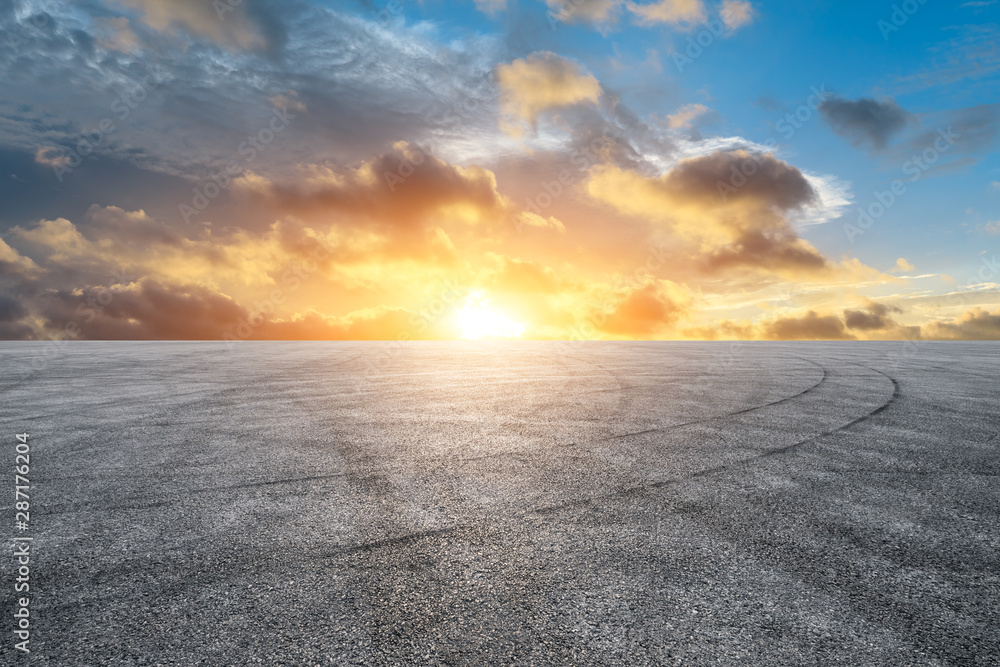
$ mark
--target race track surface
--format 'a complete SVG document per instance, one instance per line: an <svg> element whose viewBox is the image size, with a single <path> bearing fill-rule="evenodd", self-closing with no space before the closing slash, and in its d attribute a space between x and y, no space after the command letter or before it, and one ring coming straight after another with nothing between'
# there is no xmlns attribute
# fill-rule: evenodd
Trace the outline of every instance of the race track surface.
<svg viewBox="0 0 1000 667"><path fill-rule="evenodd" d="M31 433L32 627L30 665L444 664L537 665L1000 665L1000 345L989 343L469 343L146 343L0 344L3 537L13 537L14 433ZM1 664L27 663L13 647L14 563L8 546L0 562Z"/></svg>

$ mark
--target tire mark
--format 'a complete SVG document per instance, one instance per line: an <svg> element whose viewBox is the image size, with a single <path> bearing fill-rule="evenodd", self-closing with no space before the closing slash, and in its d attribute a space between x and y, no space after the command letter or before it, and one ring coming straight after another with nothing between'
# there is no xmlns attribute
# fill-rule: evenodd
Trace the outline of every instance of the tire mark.
<svg viewBox="0 0 1000 667"><path fill-rule="evenodd" d="M863 423L872 419L886 410L901 396L901 387L897 380L873 368L859 364L855 364L873 371L890 380L893 386L893 393L885 403L872 411L842 426L790 445L768 449L761 456L755 458L767 457L787 453L819 439L849 429L858 424Z"/></svg>
<svg viewBox="0 0 1000 667"><path fill-rule="evenodd" d="M894 390L892 395L884 404L847 424L787 446L765 450L757 456L695 472L679 478L635 485L602 494L546 506L532 508L525 511L508 515L510 519L522 518L533 515L543 516L567 509L591 506L602 501L634 495L646 494L652 489L657 489L724 471L735 465L742 465L771 456L788 452L827 436L843 431L873 418L890 407L901 395L899 383L893 378L873 368L852 362L845 362L865 368L889 379L893 384ZM487 517L474 522L410 533L345 547L332 552L330 556L355 552L365 552L387 547L403 545L431 537L440 537L455 531L474 528L495 523L495 519ZM347 477L357 473L339 473L334 475L266 481L223 487L210 487L191 491L186 493L200 493ZM716 416L690 423L706 422L746 413L789 401L813 391L825 383L830 374L823 366L810 360L799 357L823 370L823 377L812 386L795 395L761 406L752 407L725 415ZM138 506L124 506L113 508L103 504L100 509L130 509L136 510L156 508L171 504L170 500L165 500ZM45 515L60 514L83 511L75 509L46 512ZM491 458L499 456L511 456L515 454L506 452L477 458ZM662 431L689 425L682 424L653 430ZM611 439L617 439L626 436L615 436Z"/></svg>
<svg viewBox="0 0 1000 667"><path fill-rule="evenodd" d="M657 489L721 472L735 466L742 465L792 451L822 438L844 431L869 420L888 409L902 394L898 381L876 369L852 362L846 362L866 368L890 380L893 385L893 393L887 401L868 413L844 425L810 437L789 445L767 449L757 455L729 463L716 466L689 474L683 477L642 484L610 493L539 509L534 511L551 512L564 508L587 504L596 501L635 494L648 488Z"/></svg>
<svg viewBox="0 0 1000 667"><path fill-rule="evenodd" d="M736 416L778 405L806 395L821 387L828 379L829 373L822 365L802 357L796 357L817 367L822 371L823 375L815 384L796 394L768 403L721 415L714 416L672 425L614 436L610 439L618 439L660 432L670 431L693 425L704 423Z"/></svg>
<svg viewBox="0 0 1000 667"><path fill-rule="evenodd" d="M853 364L866 368L887 378L893 383L893 393L887 401L868 413L844 425L789 445L765 450L756 456L698 471L682 477L650 483L643 483L607 493L571 500L557 504L533 508L523 512L510 515L511 519L523 518L533 515L543 516L565 510L591 507L602 501L636 495L648 494L650 490L658 489L725 471L734 466L746 464L791 451L827 436L843 431L870 420L890 407L901 395L900 385L895 379L875 369L859 364ZM493 520L485 518L474 523L467 523L434 530L407 534L392 538L361 544L347 550L368 550L402 544L427 537L438 537L453 531L469 529L490 524ZM827 374L824 368L824 380ZM822 383L821 379L814 387Z"/></svg>
<svg viewBox="0 0 1000 667"><path fill-rule="evenodd" d="M442 537L450 533L473 528L479 524L464 524L434 529L424 530L362 543L355 545L349 545L337 548L330 552L313 557L322 559L356 553L367 553L384 548L408 545L426 538ZM478 522L481 524L486 522Z"/></svg>
<svg viewBox="0 0 1000 667"><path fill-rule="evenodd" d="M816 390L826 383L830 375L826 368L816 362L801 356L794 356L799 360L804 361L820 369L823 375L816 383L792 396L786 397L763 405L753 406L734 412L648 430L598 439L597 442L609 442L631 436L641 435L656 432L666 432L696 424L711 422L763 409L799 398ZM519 451L515 452L505 451L457 460L461 467L473 462L503 458L515 458L526 455L531 456L537 453L528 451ZM615 373L602 366L578 357L568 357L601 369L622 386L621 379L617 377ZM561 445L555 447L579 447L574 442L569 445ZM448 457L437 457L427 460L438 461ZM585 447L580 451L586 451Z"/></svg>
<svg viewBox="0 0 1000 667"><path fill-rule="evenodd" d="M846 430L871 419L888 409L901 395L899 383L893 378L875 369L855 363L891 380L894 388L892 396L884 403L870 412L842 426L784 447L768 449L756 456L692 473L683 477L632 486L606 493L530 509L508 515L502 519L487 517L474 521L434 529L422 530L341 547L314 557L324 559L359 553L369 553L376 550L409 545L424 539L440 538L459 531L480 529L494 524L513 521L535 515L542 517L565 510L591 507L603 501L630 496L645 495L654 490L724 471L735 465L742 465L774 455L787 452L824 437ZM342 473L337 475L281 480L272 480L228 487L208 488L191 492L206 492L220 490L343 477L351 473ZM167 500L136 507L120 507L115 509L151 509L168 505ZM65 512L46 512L46 516ZM102 510L113 509L103 505Z"/></svg>
<svg viewBox="0 0 1000 667"><path fill-rule="evenodd" d="M68 509L58 509L39 513L40 516L45 516L61 514L71 514L86 511L90 509L115 510L144 509L167 506L175 503L177 499L196 494L253 488L285 484L293 484L302 482L321 481L351 477L353 473L338 473L335 474L261 481L240 484L183 490L170 494L164 499L144 505L114 505L110 506L102 503L98 506L85 504L77 505ZM129 499L142 500L141 496L133 496Z"/></svg>

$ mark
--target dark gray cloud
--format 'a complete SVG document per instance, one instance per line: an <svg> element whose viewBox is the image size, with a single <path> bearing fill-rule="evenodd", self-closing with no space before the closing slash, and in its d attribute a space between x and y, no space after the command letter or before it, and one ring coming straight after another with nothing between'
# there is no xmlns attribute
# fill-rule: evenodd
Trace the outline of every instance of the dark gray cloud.
<svg viewBox="0 0 1000 667"><path fill-rule="evenodd" d="M718 204L733 202L750 203L760 203L786 211L797 209L815 201L818 195L801 171L770 154L756 155L743 151L719 151L710 155L683 161L663 179L664 186L682 201L714 202ZM725 199L720 198L719 184L733 184L733 175L750 172L750 176L732 186L726 193Z"/></svg>
<svg viewBox="0 0 1000 667"><path fill-rule="evenodd" d="M742 234L736 242L713 252L705 260L705 267L713 272L737 267L761 269L773 272L817 271L827 268L829 264L826 258L812 246L804 242L789 230L774 231L748 230Z"/></svg>
<svg viewBox="0 0 1000 667"><path fill-rule="evenodd" d="M819 107L822 117L837 134L847 139L855 146L868 146L877 150L885 149L893 136L901 132L914 118L891 99L881 101L870 98L863 98L853 101L834 96L825 100Z"/></svg>
<svg viewBox="0 0 1000 667"><path fill-rule="evenodd" d="M20 319L26 316L28 312L26 308L22 305L20 301L10 296L0 294L0 323L9 323Z"/></svg>
<svg viewBox="0 0 1000 667"><path fill-rule="evenodd" d="M230 298L198 286L166 285L150 280L144 280L135 286L110 288L89 287L79 291L52 290L39 297L39 314L49 329L58 330L68 322L75 322L80 329L80 338L113 340L128 339L189 339L220 340L242 318L246 317L247 311Z"/></svg>
<svg viewBox="0 0 1000 667"><path fill-rule="evenodd" d="M864 309L848 309L844 311L844 320L847 328L862 331L870 331L890 329L898 326L890 314L903 312L898 307L873 302Z"/></svg>
<svg viewBox="0 0 1000 667"><path fill-rule="evenodd" d="M0 81L4 82L3 103L0 107L0 147L32 153L49 146L70 157L106 117L114 126L87 155L122 160L144 169L186 178L195 184L234 160L241 161L240 144L267 127L276 106L294 100L293 122L245 168L276 175L300 163L356 162L382 151L397 140L475 143L484 136L500 134L495 121L496 96L490 76L503 44L498 40L476 35L442 45L420 28L396 21L383 26L373 12L359 15L302 3L245 2L241 6L251 24L284 34L267 38L268 51L234 49L225 34L215 41L202 10L193 4L183 20L168 20L151 11L165 3L137 0L116 15L111 4L88 0L58 6L59 13L35 24L21 12L0 12L0 32L19 35L13 43L0 39ZM135 40L111 39L111 29L128 30Z"/></svg>
<svg viewBox="0 0 1000 667"><path fill-rule="evenodd" d="M855 146L868 146L877 150L881 150L887 147L891 138L904 130L908 124L914 122L914 117L894 101L887 99L881 101L866 97L856 100L849 100L834 96L823 101L819 108L820 114L832 130L849 141Z"/></svg>

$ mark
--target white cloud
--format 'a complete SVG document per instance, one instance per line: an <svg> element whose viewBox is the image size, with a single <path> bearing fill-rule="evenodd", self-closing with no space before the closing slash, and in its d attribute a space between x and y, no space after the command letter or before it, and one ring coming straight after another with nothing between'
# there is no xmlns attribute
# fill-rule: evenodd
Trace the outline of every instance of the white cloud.
<svg viewBox="0 0 1000 667"><path fill-rule="evenodd" d="M839 180L836 176L815 174L804 170L803 174L818 196L818 201L804 208L802 212L792 215L793 221L800 227L812 226L829 222L838 218L842 215L844 209L850 205L853 197L849 183Z"/></svg>
<svg viewBox="0 0 1000 667"><path fill-rule="evenodd" d="M507 0L475 0L476 5L479 10L489 15L493 15L507 8Z"/></svg>
<svg viewBox="0 0 1000 667"><path fill-rule="evenodd" d="M754 15L754 9L750 2L739 0L725 0L720 11L720 15L727 28L732 32L752 22Z"/></svg>

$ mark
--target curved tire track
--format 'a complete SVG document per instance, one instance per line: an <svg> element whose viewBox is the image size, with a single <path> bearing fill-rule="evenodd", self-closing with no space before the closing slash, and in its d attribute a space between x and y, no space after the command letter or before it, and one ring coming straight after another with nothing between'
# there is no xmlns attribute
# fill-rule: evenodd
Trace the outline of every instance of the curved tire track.
<svg viewBox="0 0 1000 667"><path fill-rule="evenodd" d="M855 362L844 362L865 368L890 380L894 391L887 400L869 412L843 425L788 445L764 450L757 455L731 463L712 467L670 480L639 484L607 493L567 501L553 505L532 508L499 520L489 517L444 528L421 531L381 539L351 547L343 547L336 552L376 549L382 546L390 546L424 538L435 538L457 531L507 520L512 520L533 515L545 515L564 510L591 506L599 502L639 494L725 471L737 466L749 464L773 456L790 452L820 439L852 428L876 417L895 403L902 394L899 382L881 371ZM815 364L824 370L824 377L812 387L794 396L785 398L767 405L783 403L812 391L822 384L829 376L828 371L819 364ZM759 406L731 414L736 415L768 406ZM711 419L720 419L726 416L720 416Z"/></svg>
<svg viewBox="0 0 1000 667"><path fill-rule="evenodd" d="M825 383L829 377L829 373L822 365L802 357L796 357L817 367L822 371L823 375L815 384L796 394L761 405L754 406L726 414L713 416L687 422L630 433L613 436L609 439L618 439L661 432L668 432L685 427L728 418L752 412L788 402L813 392Z"/></svg>

